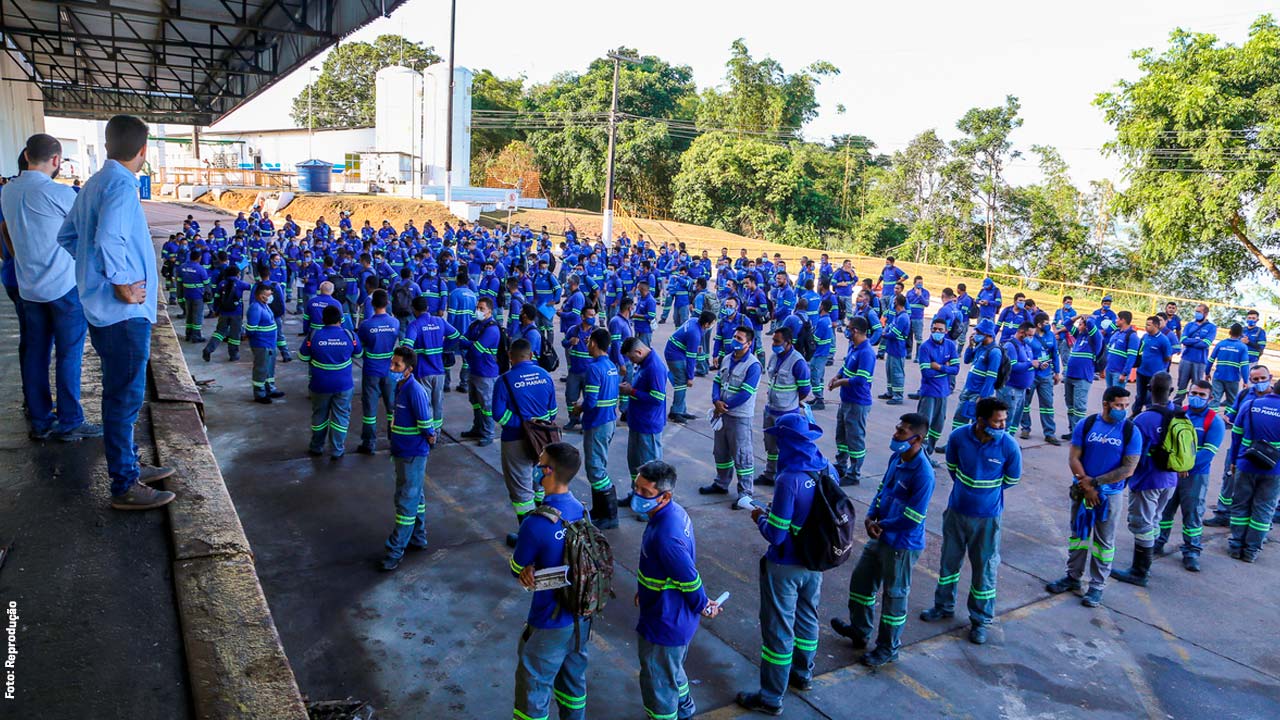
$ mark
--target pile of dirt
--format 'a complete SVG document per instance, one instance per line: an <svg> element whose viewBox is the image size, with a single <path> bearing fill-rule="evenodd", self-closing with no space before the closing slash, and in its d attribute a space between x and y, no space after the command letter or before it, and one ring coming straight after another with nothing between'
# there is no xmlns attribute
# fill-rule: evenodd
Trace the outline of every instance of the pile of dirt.
<svg viewBox="0 0 1280 720"><path fill-rule="evenodd" d="M283 210L272 215L273 220L280 221L287 214L306 229L322 216L332 226L336 227L340 211L346 211L351 215L353 227L359 228L367 218L374 227L380 227L383 219L388 220L398 231L411 219L419 229L429 220L438 228L442 228L446 221L456 226L460 219L448 212L442 203L404 198L346 194L297 194ZM215 201L210 194L202 197L201 201L231 212L249 212L260 195L254 190L227 190Z"/></svg>

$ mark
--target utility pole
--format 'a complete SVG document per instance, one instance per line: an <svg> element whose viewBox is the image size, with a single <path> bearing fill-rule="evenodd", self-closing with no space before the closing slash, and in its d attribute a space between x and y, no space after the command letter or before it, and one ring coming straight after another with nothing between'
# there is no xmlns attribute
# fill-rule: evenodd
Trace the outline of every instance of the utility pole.
<svg viewBox="0 0 1280 720"><path fill-rule="evenodd" d="M610 53L606 56L614 61L611 108L609 118L606 185L603 207L602 240L608 248L612 242L614 191L614 170L618 103L618 88L621 62L626 62L630 64L640 64L641 59Z"/></svg>
<svg viewBox="0 0 1280 720"><path fill-rule="evenodd" d="M445 186L444 191L446 210L450 207L452 199L452 166L454 110L455 76L455 40L456 18L456 0L451 0L450 23L450 35L448 57L448 95L446 105L446 125Z"/></svg>

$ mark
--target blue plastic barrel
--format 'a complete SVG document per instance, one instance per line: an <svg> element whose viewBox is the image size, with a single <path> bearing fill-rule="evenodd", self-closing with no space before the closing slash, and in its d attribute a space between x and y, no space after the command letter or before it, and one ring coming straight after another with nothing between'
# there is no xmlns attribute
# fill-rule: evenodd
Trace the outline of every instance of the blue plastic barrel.
<svg viewBox="0 0 1280 720"><path fill-rule="evenodd" d="M324 161L312 159L295 164L299 177L299 191L305 192L328 193L331 187L332 164Z"/></svg>

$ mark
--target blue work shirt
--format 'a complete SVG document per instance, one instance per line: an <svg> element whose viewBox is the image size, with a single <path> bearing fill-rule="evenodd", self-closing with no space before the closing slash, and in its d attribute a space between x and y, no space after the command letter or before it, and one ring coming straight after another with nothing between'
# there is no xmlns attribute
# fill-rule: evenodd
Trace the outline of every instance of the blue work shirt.
<svg viewBox="0 0 1280 720"><path fill-rule="evenodd" d="M1172 347L1169 338L1162 333L1153 335L1145 334L1139 344L1137 374L1147 377L1151 377L1167 368L1171 357Z"/></svg>
<svg viewBox="0 0 1280 720"><path fill-rule="evenodd" d="M582 395L582 424L585 429L595 428L615 421L617 416L619 377L618 368L605 354L591 359L585 371L585 382Z"/></svg>
<svg viewBox="0 0 1280 720"><path fill-rule="evenodd" d="M406 379L399 380L395 394L395 403L389 435L391 456L397 458L424 457L429 455L430 447L428 439L434 436L436 424L433 419L431 403L426 391L416 379L411 376Z"/></svg>
<svg viewBox="0 0 1280 720"><path fill-rule="evenodd" d="M935 478L932 466L925 458L924 452L920 451L909 461L904 462L898 452L891 457L883 479L868 512L868 519L879 521L883 533L879 539L885 544L900 550L923 550L925 545L925 518L935 485Z"/></svg>
<svg viewBox="0 0 1280 720"><path fill-rule="evenodd" d="M1022 457L1019 445L1007 431L1001 438L983 442L979 440L975 426L970 424L955 429L948 439L946 447L946 463L953 485L948 501L948 508L966 516L975 517L995 517L1002 514L1004 490L1019 483L1022 469Z"/></svg>
<svg viewBox="0 0 1280 720"><path fill-rule="evenodd" d="M668 647L687 646L698 629L700 615L709 602L696 566L696 545L691 521L685 509L672 500L659 509L650 517L643 534L637 571L639 614L636 630L639 635L652 644Z"/></svg>
<svg viewBox="0 0 1280 720"><path fill-rule="evenodd" d="M651 350L648 354L637 366L637 371L631 386L634 393L631 397L627 414L627 423L630 430L641 434L659 434L664 430L666 419L666 398L665 391L668 381L669 374L667 366L657 352Z"/></svg>
<svg viewBox="0 0 1280 720"><path fill-rule="evenodd" d="M528 565L541 569L564 565L564 541L561 524L539 515L528 515L521 524L516 545L510 560L510 570L517 576ZM542 629L553 629L573 625L574 618L566 611L562 611L556 599L556 590L534 591L527 622L531 627ZM582 519L584 512L582 504L570 493L547 494L543 502L557 510L565 522L572 523Z"/></svg>
<svg viewBox="0 0 1280 720"><path fill-rule="evenodd" d="M92 326L103 327L134 318L143 318L154 324L156 320L159 280L155 250L146 218L139 200L137 177L116 160L108 159L100 170L84 184L58 234L57 242L75 257L77 285L86 320ZM133 284L140 281L145 283L145 300L142 304L126 303L117 298L113 286Z"/></svg>
<svg viewBox="0 0 1280 720"><path fill-rule="evenodd" d="M549 373L531 361L523 361L515 365L495 383L492 401L492 415L502 427L501 441L506 442L523 440L522 424L525 419L553 420L558 412L555 384Z"/></svg>
<svg viewBox="0 0 1280 720"><path fill-rule="evenodd" d="M1086 438L1084 430L1088 420L1076 423L1072 433L1071 445L1082 448L1081 463L1087 476L1095 478L1115 470L1120 465L1123 456L1141 456L1143 440L1136 427L1131 432L1128 444L1124 443L1123 427L1127 420L1115 423L1108 422L1099 414Z"/></svg>
<svg viewBox="0 0 1280 720"><path fill-rule="evenodd" d="M313 393L334 393L352 390L354 385L352 375L352 358L359 355L362 349L358 338L349 330L340 326L324 326L305 339L299 351L299 358L311 365L309 388Z"/></svg>
<svg viewBox="0 0 1280 720"><path fill-rule="evenodd" d="M399 320L386 313L380 314L375 313L359 325L358 336L362 344L363 366L362 371L364 376L377 378L386 377L390 374L390 362L399 338Z"/></svg>

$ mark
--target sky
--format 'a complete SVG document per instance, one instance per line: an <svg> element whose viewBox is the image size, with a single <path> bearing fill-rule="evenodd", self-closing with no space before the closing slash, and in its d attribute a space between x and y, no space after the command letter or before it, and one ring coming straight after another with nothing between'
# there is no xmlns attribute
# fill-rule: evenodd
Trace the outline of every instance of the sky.
<svg viewBox="0 0 1280 720"><path fill-rule="evenodd" d="M934 127L944 139L956 138L955 122L971 107L1000 105L1007 94L1020 98L1024 123L1011 137L1024 157L1011 161L1007 176L1015 185L1039 179L1031 145L1055 145L1064 156L1078 185L1104 177L1120 181L1120 165L1100 150L1113 134L1093 100L1121 79L1138 76L1132 51L1145 47L1164 48L1174 27L1217 34L1222 41L1238 43L1246 39L1249 24L1262 12L1277 12L1275 3L1253 0L1207 3L1202 0L1078 0L1073 3L1028 2L1024 0L808 3L790 7L757 0L650 1L640 4L611 4L574 0L537 3L496 0L481 2L458 2L456 64L474 69L488 68L501 77L524 76L531 82L544 82L565 69L581 73L592 60L621 45L691 68L699 89L722 84L730 43L741 36L755 58L771 56L792 73L819 59L832 62L842 73L824 79L818 93L820 115L803 129L806 137L815 140L849 132L869 136L885 154L902 148L916 134ZM410 0L388 18L380 18L343 41L369 41L383 33L395 33L433 46L442 57L447 54L449 3L445 0ZM219 130L291 127L291 99L305 88L309 73L305 65L215 126ZM323 55L307 65L320 66Z"/></svg>

